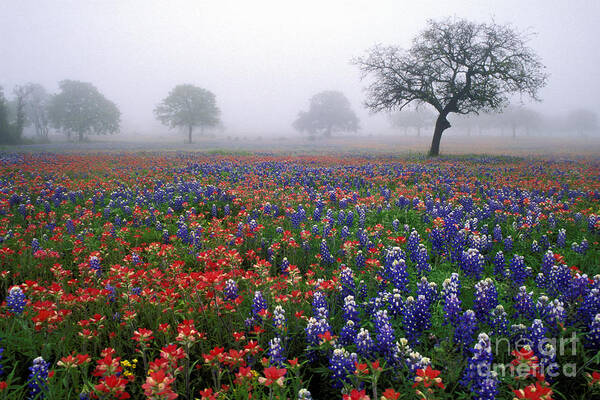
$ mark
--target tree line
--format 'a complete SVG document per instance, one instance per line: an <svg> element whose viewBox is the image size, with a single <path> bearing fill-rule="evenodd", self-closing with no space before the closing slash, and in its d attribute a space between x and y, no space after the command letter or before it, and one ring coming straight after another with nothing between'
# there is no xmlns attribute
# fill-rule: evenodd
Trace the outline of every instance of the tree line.
<svg viewBox="0 0 600 400"><path fill-rule="evenodd" d="M452 124L460 132L469 136L486 132L491 132L502 135L510 135L513 139L523 135L530 136L542 133L545 135L558 134L565 132L574 132L583 137L596 133L600 128L597 115L594 111L582 108L572 110L561 115L546 115L524 106L510 106L498 113L488 113L476 115L458 115L452 118ZM422 130L433 128L436 120L436 114L426 107L407 109L397 112L389 113L388 119L392 127L400 129L406 136L410 132L420 136Z"/></svg>
<svg viewBox="0 0 600 400"><path fill-rule="evenodd" d="M505 111L514 95L540 101L539 90L546 85L548 77L539 56L528 46L529 36L514 29L509 25L477 23L458 18L449 18L439 21L429 20L424 30L415 37L410 48L404 49L397 46L374 46L363 56L351 60L368 82L365 105L370 111L392 113L392 124L416 127L418 131L429 124L433 125L433 135L429 155L438 156L442 135L451 125L450 120L469 125L465 116ZM4 96L0 97L0 135L3 142L18 142L26 123L33 124L39 136L47 135L50 126L80 140L90 134L104 134L119 131L120 113L115 104L108 100L91 84L77 81L62 81L60 85L60 93L50 96L38 85L26 85L15 90L14 119L9 118L9 107ZM219 122L220 114L214 93L187 83L176 86L153 111L157 119L171 128L181 127L186 129L191 143L193 130L216 126ZM292 127L313 137L317 135L329 136L338 131L356 131L359 127L359 121L342 92L324 91L311 97L307 111L300 111ZM512 130L516 136L517 125L534 122L537 117L529 109L510 109ZM582 132L597 124L597 117L584 110L569 116ZM430 114L398 113L411 107L419 108L428 107Z"/></svg>
<svg viewBox="0 0 600 400"><path fill-rule="evenodd" d="M108 99L91 83L72 80L59 81L59 92L51 96L42 85L31 83L16 87L13 92L13 98L8 100L0 86L0 144L19 144L23 142L23 132L25 127L32 126L39 139L46 140L51 129L64 133L68 138L81 142L89 135L101 135L117 133L120 129L121 113L116 104ZM176 86L160 104L155 108L154 113L158 120L171 128L184 127L188 130L188 140L192 142L192 130L197 127L201 129L216 126L219 122L220 111L216 105L215 95L210 91L187 84Z"/></svg>

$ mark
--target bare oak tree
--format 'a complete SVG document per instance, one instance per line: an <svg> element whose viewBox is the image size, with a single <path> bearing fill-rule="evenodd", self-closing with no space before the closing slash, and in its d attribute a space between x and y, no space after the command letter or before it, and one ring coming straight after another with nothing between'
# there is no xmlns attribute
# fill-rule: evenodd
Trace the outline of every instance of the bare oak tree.
<svg viewBox="0 0 600 400"><path fill-rule="evenodd" d="M374 78L367 90L366 106L375 112L385 110L401 110L412 102L430 104L438 112L429 156L438 156L442 133L451 126L447 118L450 113L467 114L485 112L501 109L508 104L510 94L527 95L538 101L537 91L546 84L547 77L539 58L527 45L527 36L514 30L509 26L490 24L478 24L462 19L448 19L441 21L429 21L426 29L414 40L411 48L405 51L395 46L374 46L366 56L354 59L353 63L360 68L363 78L370 76Z"/></svg>

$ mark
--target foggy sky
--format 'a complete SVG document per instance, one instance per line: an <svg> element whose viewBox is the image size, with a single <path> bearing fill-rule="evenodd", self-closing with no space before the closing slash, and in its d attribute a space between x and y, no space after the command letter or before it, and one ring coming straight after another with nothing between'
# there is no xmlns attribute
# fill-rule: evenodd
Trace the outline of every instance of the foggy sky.
<svg viewBox="0 0 600 400"><path fill-rule="evenodd" d="M540 56L550 75L547 87L540 92L543 102L532 107L545 113L564 113L573 108L584 107L600 112L597 92L600 87L598 40L599 35L600 1L516 0L465 0L315 1L261 0L169 1L130 0L104 1L0 0L0 84L9 97L15 84L39 82L51 92L57 91L57 82L65 78L91 82L122 110L123 131L166 132L154 119L152 109L178 83L191 83L215 92L227 134L289 134L298 111L307 108L310 96L322 90L339 90L345 93L359 116L364 134L388 128L384 116L371 116L362 106L364 95L357 67L349 64L351 57L359 56L376 43L409 46L413 37L421 31L429 18L459 17L481 22L511 23L516 29L537 32L530 43Z"/></svg>

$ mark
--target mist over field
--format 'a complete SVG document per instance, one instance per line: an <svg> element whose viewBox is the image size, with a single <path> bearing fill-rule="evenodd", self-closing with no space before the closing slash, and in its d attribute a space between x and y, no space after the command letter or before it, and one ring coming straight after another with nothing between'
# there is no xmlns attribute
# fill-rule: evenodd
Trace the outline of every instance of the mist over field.
<svg viewBox="0 0 600 400"><path fill-rule="evenodd" d="M600 31L595 20L600 13L598 1L514 1L418 1L413 2L385 1L308 1L297 3L274 1L241 2L235 1L111 1L91 2L69 1L4 1L0 13L0 84L9 100L15 87L31 82L43 85L50 94L58 92L58 82L66 79L90 82L122 111L119 134L107 137L91 136L92 141L171 141L182 144L186 138L185 129L170 129L155 119L153 110L177 84L197 85L214 93L221 118L220 124L207 132L226 143L270 137L294 141L304 137L291 126L299 112L308 108L311 96L321 91L336 90L346 96L359 121L358 137L377 136L401 144L403 135L417 136L417 129L409 126L392 126L388 112L371 113L364 106L367 79L361 81L359 69L349 62L376 44L410 47L413 39L423 30L428 19L459 17L478 22L509 24L530 39L528 44L539 56L548 74L547 85L539 91L540 103L514 95L511 105L536 111L539 120L532 130L520 125L514 128L516 136L575 137L579 143L597 142L598 130L581 135L565 121L573 110L585 109L595 113L600 112L597 94L600 78L597 66L600 60L594 39ZM514 129L497 116L495 125L472 118L470 128L455 114L447 118L453 126L445 134L442 149L460 135L511 137ZM406 142L407 149L415 142L423 141L422 151L426 150L434 125L431 121L420 129L419 138ZM61 141L65 135L51 129L50 138ZM30 125L25 131L26 136L35 135Z"/></svg>

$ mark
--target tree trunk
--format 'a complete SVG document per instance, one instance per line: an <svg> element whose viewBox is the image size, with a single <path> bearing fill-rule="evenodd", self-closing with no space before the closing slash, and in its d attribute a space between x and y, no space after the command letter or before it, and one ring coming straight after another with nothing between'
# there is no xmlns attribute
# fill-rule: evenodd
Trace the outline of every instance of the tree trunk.
<svg viewBox="0 0 600 400"><path fill-rule="evenodd" d="M437 119L435 125L433 138L431 146L429 153L429 157L435 157L439 155L439 147L443 131L451 126L447 119L447 114L440 114Z"/></svg>
<svg viewBox="0 0 600 400"><path fill-rule="evenodd" d="M419 126L417 126L417 137L420 137L421 129L421 127Z"/></svg>
<svg viewBox="0 0 600 400"><path fill-rule="evenodd" d="M513 123L512 128L512 136L513 140L516 139L516 127Z"/></svg>
<svg viewBox="0 0 600 400"><path fill-rule="evenodd" d="M192 141L192 132L193 128L190 124L190 126L188 126L188 141L191 145Z"/></svg>
<svg viewBox="0 0 600 400"><path fill-rule="evenodd" d="M78 133L78 140L80 143L83 142L83 133L84 132L80 131Z"/></svg>

